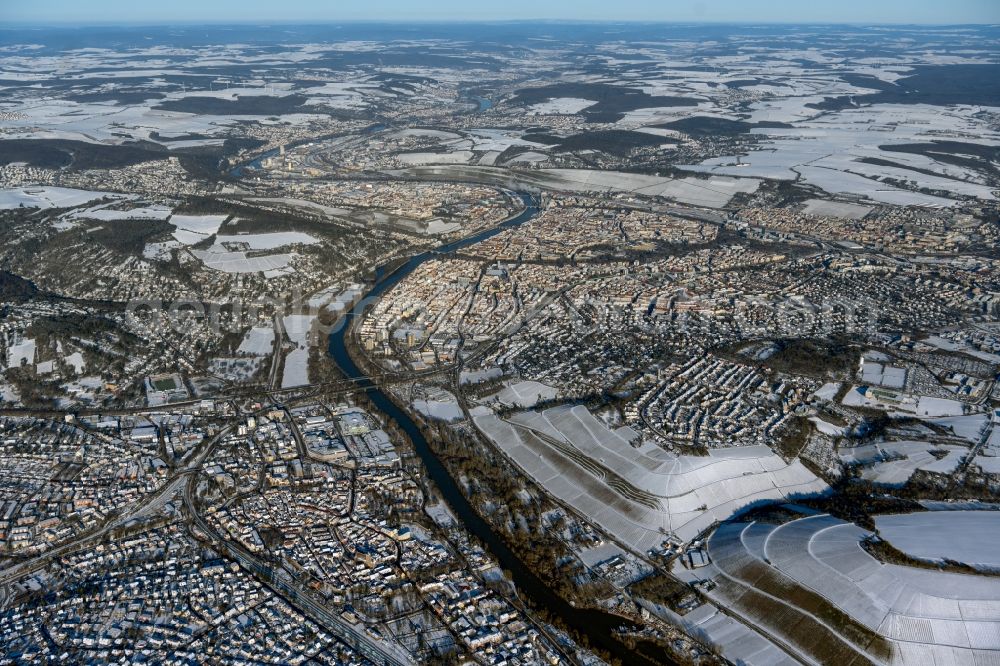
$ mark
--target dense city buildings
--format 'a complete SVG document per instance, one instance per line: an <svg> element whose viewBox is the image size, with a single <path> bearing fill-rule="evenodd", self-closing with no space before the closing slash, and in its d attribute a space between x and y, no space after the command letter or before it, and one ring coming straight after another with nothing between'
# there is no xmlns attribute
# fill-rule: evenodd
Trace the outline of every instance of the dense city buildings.
<svg viewBox="0 0 1000 666"><path fill-rule="evenodd" d="M465 664L986 664L1000 659L1000 427L1000 88L1000 54L995 27L515 24L301 26L0 31L0 655L0 663Z"/></svg>

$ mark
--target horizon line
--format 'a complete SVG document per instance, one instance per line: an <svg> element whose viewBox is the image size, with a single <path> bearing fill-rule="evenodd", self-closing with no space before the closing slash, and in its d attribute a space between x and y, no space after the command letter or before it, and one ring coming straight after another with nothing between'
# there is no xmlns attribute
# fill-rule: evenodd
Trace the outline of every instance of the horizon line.
<svg viewBox="0 0 1000 666"><path fill-rule="evenodd" d="M188 21L163 19L108 22L50 21L41 22L12 20L0 26L0 31L29 28L53 28L70 29L122 27L207 27L248 26L267 27L273 25L300 26L337 25L510 25L536 23L578 25L665 25L688 26L717 25L748 26L797 26L912 27L1000 27L998 22L968 23L849 21L744 21L722 20L619 19L525 18L521 19L431 18L396 19L360 18L338 19L311 19L303 17L294 19L217 20Z"/></svg>

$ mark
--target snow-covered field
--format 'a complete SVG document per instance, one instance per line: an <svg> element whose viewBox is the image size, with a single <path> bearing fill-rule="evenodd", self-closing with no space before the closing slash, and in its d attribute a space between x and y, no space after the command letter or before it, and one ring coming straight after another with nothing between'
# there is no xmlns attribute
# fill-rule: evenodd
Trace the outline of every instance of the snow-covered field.
<svg viewBox="0 0 1000 666"><path fill-rule="evenodd" d="M586 99L578 98L562 97L560 98L554 98L531 105L527 109L529 113L537 115L569 115L576 114L589 107L593 106L596 102Z"/></svg>
<svg viewBox="0 0 1000 666"><path fill-rule="evenodd" d="M248 257L245 252L218 252L211 249L206 251L192 250L192 255L201 260L207 268L229 273L239 273L268 272L279 271L286 268L294 256L290 254L277 254L253 257Z"/></svg>
<svg viewBox="0 0 1000 666"><path fill-rule="evenodd" d="M296 244L312 244L320 242L314 236L301 232L274 232L270 233L229 235L217 235L216 240L216 245L221 245L227 243L235 243L246 244L250 250L269 250Z"/></svg>
<svg viewBox="0 0 1000 666"><path fill-rule="evenodd" d="M921 206L935 208L942 208L954 205L955 201L950 199L906 190L882 183L872 178L826 166L811 164L793 168L806 182L834 194L843 194L862 197L881 203L903 206Z"/></svg>
<svg viewBox="0 0 1000 666"><path fill-rule="evenodd" d="M470 129L467 136L475 151L489 151L502 152L511 147L517 146L535 148L544 148L542 144L522 139L520 131L485 128Z"/></svg>
<svg viewBox="0 0 1000 666"><path fill-rule="evenodd" d="M817 416L809 417L809 419L816 427L818 431L824 434L834 436L841 436L844 434L845 428L841 426L837 426Z"/></svg>
<svg viewBox="0 0 1000 666"><path fill-rule="evenodd" d="M445 153L438 153L424 152L404 153L398 154L397 158L401 163L409 165L438 164L466 164L470 162L474 155L472 151L460 151Z"/></svg>
<svg viewBox="0 0 1000 666"><path fill-rule="evenodd" d="M678 179L620 172L573 169L544 169L537 172L544 182L552 187L571 191L624 192L671 198L683 203L714 208L725 206L737 192L755 192L760 184L759 180L748 178L715 177L704 179L694 177Z"/></svg>
<svg viewBox="0 0 1000 666"><path fill-rule="evenodd" d="M143 255L144 259L163 260L169 259L172 249L184 248L183 244L175 239L171 239L165 242L147 243L143 250Z"/></svg>
<svg viewBox="0 0 1000 666"><path fill-rule="evenodd" d="M835 398L842 385L836 382L827 382L819 389L814 392L813 397L816 399L831 401Z"/></svg>
<svg viewBox="0 0 1000 666"><path fill-rule="evenodd" d="M504 163L509 165L524 164L532 164L545 162L549 160L549 156L545 154L534 151L529 151L515 155ZM485 164L481 160L480 164Z"/></svg>
<svg viewBox="0 0 1000 666"><path fill-rule="evenodd" d="M308 384L308 360L309 356L308 339L313 323L316 319L315 315L294 314L285 316L282 321L286 334L296 347L285 356L281 388L286 388Z"/></svg>
<svg viewBox="0 0 1000 666"><path fill-rule="evenodd" d="M536 381L523 381L510 384L500 391L496 396L499 401L505 405L524 408L529 408L542 401L555 398L558 393L556 389Z"/></svg>
<svg viewBox="0 0 1000 666"><path fill-rule="evenodd" d="M821 514L777 525L760 523L725 523L708 539L710 565L691 571L675 565L674 572L685 580L712 579L719 585L707 593L709 599L805 651L830 649L830 638L818 642L817 632L829 627L840 636L863 629L880 635L887 650L878 649L875 661L893 664L978 664L994 662L1000 653L1000 579L881 563L865 551L859 543L871 534L860 526ZM791 593L795 587L817 594L861 626L850 632L843 632L843 620L827 625L812 624L816 631L802 631L799 622L812 623L811 618L833 616L800 593ZM777 608L762 614L754 601L740 591L761 586L775 591L777 585L786 592L770 597ZM924 533L931 545L939 543L936 535ZM955 518L961 512L935 512ZM993 560L996 554L983 553ZM861 645L873 645L866 639Z"/></svg>
<svg viewBox="0 0 1000 666"><path fill-rule="evenodd" d="M70 208L80 206L89 202L106 197L121 199L129 198L124 195L104 192L94 192L67 188L47 186L26 187L0 190L0 209L9 209L23 206L27 208Z"/></svg>
<svg viewBox="0 0 1000 666"><path fill-rule="evenodd" d="M68 355L64 358L65 363L72 367L77 374L84 373L86 365L83 356L81 352L75 352Z"/></svg>
<svg viewBox="0 0 1000 666"><path fill-rule="evenodd" d="M446 222L440 219L433 219L428 221L423 233L430 235L449 233L461 229L461 224L454 222Z"/></svg>
<svg viewBox="0 0 1000 666"><path fill-rule="evenodd" d="M105 221L128 220L166 220L170 215L172 209L168 206L156 204L124 210L112 209L102 207L80 211L76 211L69 217L91 219Z"/></svg>
<svg viewBox="0 0 1000 666"><path fill-rule="evenodd" d="M30 365L34 363L36 348L36 342L32 339L25 339L19 343L8 347L7 354L7 368L17 368L21 366L22 362Z"/></svg>
<svg viewBox="0 0 1000 666"><path fill-rule="evenodd" d="M917 415L928 417L959 416L965 413L965 404L959 401L943 398L920 396L916 408Z"/></svg>
<svg viewBox="0 0 1000 666"><path fill-rule="evenodd" d="M285 358L284 365L281 388L288 388L308 384L308 349L295 349L287 354Z"/></svg>
<svg viewBox="0 0 1000 666"><path fill-rule="evenodd" d="M928 442L904 440L871 444L851 448L841 447L840 452L841 460L846 464L862 464L861 476L866 480L886 485L901 486L918 470L941 474L946 474L955 470L962 458L968 451L967 447L952 445L938 445Z"/></svg>
<svg viewBox="0 0 1000 666"><path fill-rule="evenodd" d="M499 379L503 374L502 368L497 367L493 367L486 369L473 371L463 370L460 374L460 384L471 384L480 382L491 379Z"/></svg>
<svg viewBox="0 0 1000 666"><path fill-rule="evenodd" d="M9 100L2 108L13 115L4 121L5 133L13 137L68 139L93 143L120 143L132 140L159 141L170 149L221 143L235 125L246 122L264 124L287 123L299 125L322 119L322 115L313 112L312 106L321 105L343 109L365 109L376 99L387 97L379 82L368 82L363 76L344 81L319 82L305 91L295 89L291 84L278 82L256 85L239 85L216 90L178 90L167 92L164 99L148 99L127 104L105 102L82 102L48 96ZM191 97L209 97L233 102L241 98L264 96L281 97L304 93L309 99L296 113L283 113L277 118L269 114L255 115L238 112L227 114L192 113L155 108L161 104ZM190 73L180 69L160 68L156 69L128 69L130 75L155 81L163 76L184 76ZM93 74L79 74L76 78L82 80L90 76L113 78L118 72L106 67L97 67L92 52L86 66L77 61L83 73L90 69ZM59 71L65 79L71 70L77 54L67 54L61 62L44 65ZM393 95L419 96L419 92L393 88ZM31 64L36 68L43 65L37 60ZM5 77L19 74L5 71Z"/></svg>
<svg viewBox="0 0 1000 666"><path fill-rule="evenodd" d="M681 616L664 606L642 599L637 603L655 615L682 629L691 635L705 636L720 648L723 656L732 663L750 666L796 666L800 663L751 628L721 612L716 605L705 603Z"/></svg>
<svg viewBox="0 0 1000 666"><path fill-rule="evenodd" d="M817 199L810 199L805 202L804 213L818 216L833 217L849 219L860 219L866 216L872 209L872 207L849 203Z"/></svg>
<svg viewBox="0 0 1000 666"><path fill-rule="evenodd" d="M464 416L461 409L456 400L422 399L412 401L413 408L423 415L433 419L449 422L462 420Z"/></svg>
<svg viewBox="0 0 1000 666"><path fill-rule="evenodd" d="M980 413L961 416L948 416L936 418L930 421L936 425L952 431L957 436L967 440L971 443L975 443L979 441L990 419L987 414Z"/></svg>
<svg viewBox="0 0 1000 666"><path fill-rule="evenodd" d="M930 511L905 514L875 516L875 524L880 536L899 550L915 558L936 561L950 560L985 569L1000 569L1000 511Z"/></svg>
<svg viewBox="0 0 1000 666"><path fill-rule="evenodd" d="M284 273L295 256L290 252L248 257L245 250L256 251L271 250L292 245L319 243L317 238L302 232L274 232L255 234L217 235L214 244L206 250L192 250L191 254L201 261L207 268L229 273L246 273L261 272L268 278ZM184 226L174 232L175 238L187 244L193 244L205 239L217 232L225 218L221 216L175 216L170 221L175 224Z"/></svg>
<svg viewBox="0 0 1000 666"><path fill-rule="evenodd" d="M755 501L822 492L828 487L797 461L787 464L764 445L711 451L708 456L678 456L647 442L633 447L638 435L629 428L609 429L582 406L560 406L542 412L528 411L515 414L507 420L476 411L475 424L523 470L549 492L638 552L661 546L669 532L686 541L691 539L716 520L723 520Z"/></svg>
<svg viewBox="0 0 1000 666"><path fill-rule="evenodd" d="M271 354L273 350L274 340L274 332L273 327L268 326L264 327L253 327L247 332L238 349L237 352L256 356L267 356Z"/></svg>
<svg viewBox="0 0 1000 666"><path fill-rule="evenodd" d="M789 98L756 103L751 119L792 123L792 127L778 127L752 130L762 140L760 148L741 156L721 156L683 167L688 170L729 175L803 181L831 193L861 197L880 203L947 208L956 202L948 196L935 196L914 191L922 188L987 200L995 199L992 191L975 170L937 161L923 155L896 152L882 148L899 144L928 142L945 134L955 140L997 145L1000 135L976 116L976 107L881 104L820 114L805 107L809 98ZM880 161L876 164L865 162L872 159Z"/></svg>
<svg viewBox="0 0 1000 666"><path fill-rule="evenodd" d="M180 242L187 245L196 244L217 233L222 224L226 220L226 215L199 215L175 214L168 219L176 228L172 235Z"/></svg>

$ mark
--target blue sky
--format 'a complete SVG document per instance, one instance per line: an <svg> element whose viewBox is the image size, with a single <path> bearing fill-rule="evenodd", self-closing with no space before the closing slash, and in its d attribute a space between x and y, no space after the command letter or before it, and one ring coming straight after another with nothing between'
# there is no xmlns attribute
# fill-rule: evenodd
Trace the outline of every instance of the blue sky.
<svg viewBox="0 0 1000 666"><path fill-rule="evenodd" d="M1000 0L513 0L223 0L0 0L0 26L5 23L85 23L89 24L234 22L383 20L390 21L558 19L584 20L770 22L922 23L1000 23Z"/></svg>

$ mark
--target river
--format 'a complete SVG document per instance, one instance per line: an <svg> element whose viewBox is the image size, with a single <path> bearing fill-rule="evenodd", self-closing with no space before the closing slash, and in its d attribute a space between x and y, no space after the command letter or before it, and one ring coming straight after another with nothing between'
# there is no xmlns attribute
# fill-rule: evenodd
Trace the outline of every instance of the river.
<svg viewBox="0 0 1000 666"><path fill-rule="evenodd" d="M488 110L493 107L493 103L491 99L475 96L471 98L478 104L478 108L476 113L481 113Z"/></svg>
<svg viewBox="0 0 1000 666"><path fill-rule="evenodd" d="M453 512L469 532L479 539L505 570L509 571L520 594L530 600L535 607L545 609L584 636L595 646L603 649L628 664L657 664L670 663L663 651L646 644L639 651L628 648L613 632L627 622L617 616L600 611L574 607L557 595L531 570L524 564L507 544L475 510L447 469L432 450L426 438L411 417L385 394L357 365L348 353L346 341L354 318L363 316L365 308L410 274L419 265L436 256L453 252L477 243L506 229L525 223L538 213L538 201L529 194L519 193L525 209L518 215L492 228L414 256L391 272L383 266L375 272L376 282L364 298L355 305L344 320L345 324L337 328L329 337L329 353L342 372L365 388L373 404L409 436L430 477Z"/></svg>

